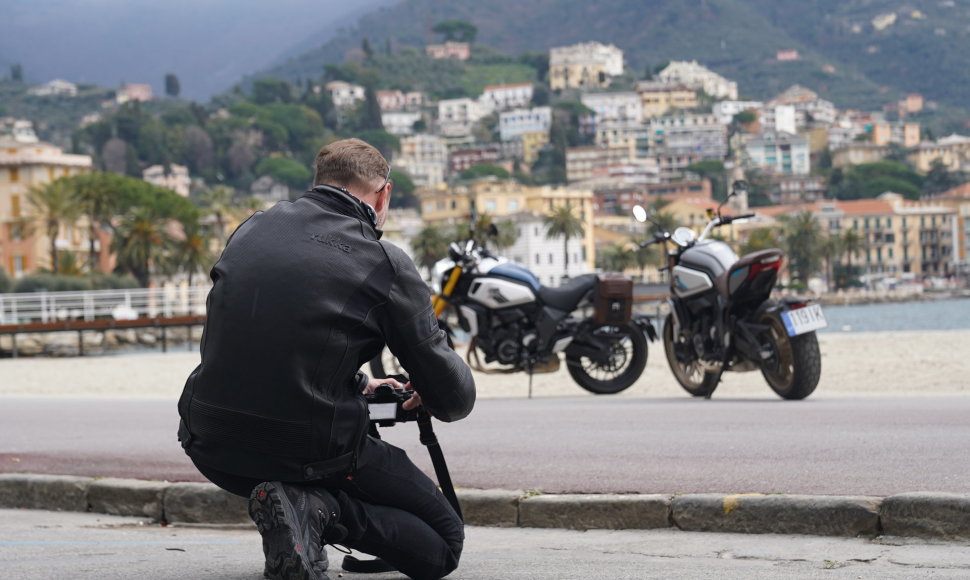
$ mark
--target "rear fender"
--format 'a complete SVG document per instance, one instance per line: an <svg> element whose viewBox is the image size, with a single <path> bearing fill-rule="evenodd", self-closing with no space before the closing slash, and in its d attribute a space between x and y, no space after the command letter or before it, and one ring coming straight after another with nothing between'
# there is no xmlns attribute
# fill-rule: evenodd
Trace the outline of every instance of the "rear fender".
<svg viewBox="0 0 970 580"><path fill-rule="evenodd" d="M644 315L638 315L633 317L631 322L638 327L651 342L658 340L658 334L649 317Z"/></svg>

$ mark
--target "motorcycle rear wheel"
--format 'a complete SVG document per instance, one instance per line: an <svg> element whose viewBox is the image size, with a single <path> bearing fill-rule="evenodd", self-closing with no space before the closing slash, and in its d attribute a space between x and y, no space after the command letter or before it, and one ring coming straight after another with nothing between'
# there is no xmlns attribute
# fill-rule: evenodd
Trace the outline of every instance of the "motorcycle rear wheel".
<svg viewBox="0 0 970 580"><path fill-rule="evenodd" d="M624 390L633 384L641 375L646 365L648 352L647 340L642 330L631 323L620 327L601 327L592 332L597 333L609 332L614 334L610 341L611 352L609 362L601 363L586 357L567 354L566 358L568 371L573 380L583 388L595 394L614 394Z"/></svg>
<svg viewBox="0 0 970 580"><path fill-rule="evenodd" d="M769 328L760 338L763 344L771 349L772 356L761 364L761 371L772 390L781 397L788 400L799 400L808 397L816 388L820 377L821 359L816 333L811 332L793 337L789 337L783 323L778 316L764 313L758 321Z"/></svg>
<svg viewBox="0 0 970 580"><path fill-rule="evenodd" d="M689 362L681 362L677 356L677 350L692 349L683 337L678 337L677 341L673 336L673 329L674 325L672 315L668 315L664 322L663 336L664 350L668 363L675 378L684 390L696 397L705 397L710 395L719 383L721 372L708 372L703 369L699 360L695 357Z"/></svg>

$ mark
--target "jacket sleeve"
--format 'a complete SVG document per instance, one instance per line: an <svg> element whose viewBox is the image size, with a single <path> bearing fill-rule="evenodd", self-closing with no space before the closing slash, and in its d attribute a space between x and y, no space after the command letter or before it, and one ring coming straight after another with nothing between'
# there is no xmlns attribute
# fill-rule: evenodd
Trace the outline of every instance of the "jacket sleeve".
<svg viewBox="0 0 970 580"><path fill-rule="evenodd" d="M459 355L447 343L446 332L440 328L432 308L430 291L407 256L395 248L388 253L397 275L390 289L386 306L386 326L384 336L391 351L400 361L408 373L413 387L421 396L423 405L437 419L448 422L463 418L471 412L476 396L474 380L471 371Z"/></svg>

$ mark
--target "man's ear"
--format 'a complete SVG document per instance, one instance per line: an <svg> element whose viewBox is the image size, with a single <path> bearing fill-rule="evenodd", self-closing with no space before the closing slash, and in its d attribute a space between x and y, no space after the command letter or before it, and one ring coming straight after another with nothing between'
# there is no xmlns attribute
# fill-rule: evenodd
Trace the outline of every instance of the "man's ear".
<svg viewBox="0 0 970 580"><path fill-rule="evenodd" d="M377 194L377 199L375 205L375 211L379 213L388 207L391 191L393 184L389 183Z"/></svg>

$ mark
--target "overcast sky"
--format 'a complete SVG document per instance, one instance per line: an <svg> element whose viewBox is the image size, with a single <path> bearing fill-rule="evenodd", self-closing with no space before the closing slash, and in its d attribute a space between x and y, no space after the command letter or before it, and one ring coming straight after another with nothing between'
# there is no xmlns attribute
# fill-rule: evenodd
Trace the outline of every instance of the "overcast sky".
<svg viewBox="0 0 970 580"><path fill-rule="evenodd" d="M272 0L3 0L0 15L0 76L8 76L11 63L22 63L27 82L38 83L60 77L75 82L91 82L113 89L125 82L149 83L161 94L165 73L178 74L184 97L203 100L214 94L228 89L245 75L266 67L298 47L310 48L326 42L331 31L354 22L361 11L380 4L391 4L397 0Z"/></svg>

